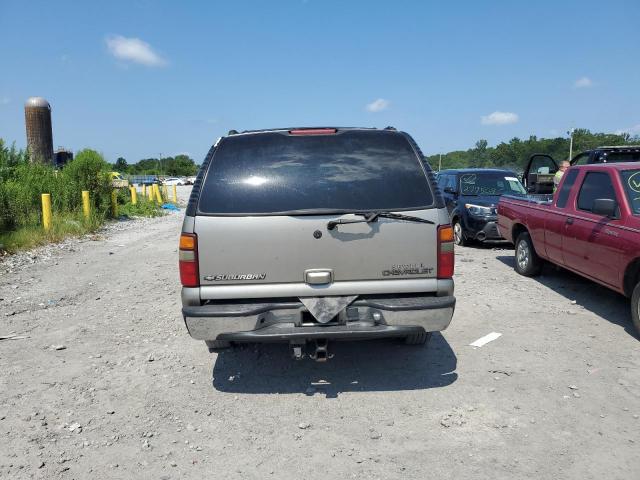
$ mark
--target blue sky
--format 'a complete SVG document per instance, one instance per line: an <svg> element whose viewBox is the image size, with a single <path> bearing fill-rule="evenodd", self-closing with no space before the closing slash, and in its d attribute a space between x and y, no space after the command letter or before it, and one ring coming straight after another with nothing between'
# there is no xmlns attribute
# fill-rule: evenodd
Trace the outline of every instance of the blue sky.
<svg viewBox="0 0 640 480"><path fill-rule="evenodd" d="M274 1L176 2L143 0L98 2L44 1L40 2L0 0L0 137L21 147L25 144L23 104L27 96L45 96L53 107L54 144L77 150L86 146L102 151L111 162L121 155L131 162L143 158L187 152L199 163L216 138L231 129L322 125L396 127L412 133L426 154L469 148L482 137L492 145L515 136L558 136L573 126L608 132L625 130L640 134L640 2L636 1L376 1L290 0Z"/></svg>

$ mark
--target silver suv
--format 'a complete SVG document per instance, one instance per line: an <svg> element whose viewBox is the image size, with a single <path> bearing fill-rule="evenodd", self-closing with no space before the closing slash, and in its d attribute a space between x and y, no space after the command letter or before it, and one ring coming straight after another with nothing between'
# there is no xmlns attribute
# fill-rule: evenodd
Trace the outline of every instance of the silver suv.
<svg viewBox="0 0 640 480"><path fill-rule="evenodd" d="M444 330L450 323L456 302L453 293L454 243L449 218L432 172L412 137L390 127L385 129L347 128L305 128L234 132L218 140L210 150L196 178L183 223L179 253L183 314L190 336L205 341L211 351L244 342L289 342L299 357L306 342L314 341L317 349L310 355L320 360L327 358L327 341L398 337L411 344L425 344L433 331Z"/></svg>

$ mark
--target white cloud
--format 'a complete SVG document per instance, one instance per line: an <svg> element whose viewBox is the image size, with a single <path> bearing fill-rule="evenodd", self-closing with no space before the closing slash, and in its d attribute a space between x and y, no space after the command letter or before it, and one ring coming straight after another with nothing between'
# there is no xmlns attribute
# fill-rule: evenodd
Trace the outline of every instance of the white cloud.
<svg viewBox="0 0 640 480"><path fill-rule="evenodd" d="M481 124L486 125L504 125L517 123L520 117L516 114L511 112L505 112L495 111L495 112L481 117Z"/></svg>
<svg viewBox="0 0 640 480"><path fill-rule="evenodd" d="M112 55L118 59L151 67L158 67L166 65L166 60L162 58L159 54L155 52L149 44L137 38L129 38L118 35L113 35L106 38L106 44L109 51Z"/></svg>
<svg viewBox="0 0 640 480"><path fill-rule="evenodd" d="M588 77L585 76L580 78L574 82L574 87L577 88L589 88L594 86L594 84L592 80Z"/></svg>
<svg viewBox="0 0 640 480"><path fill-rule="evenodd" d="M387 109L390 105L390 101L386 100L382 98L379 98L366 105L366 110L370 112L379 112Z"/></svg>
<svg viewBox="0 0 640 480"><path fill-rule="evenodd" d="M627 133L633 136L640 136L640 124L638 124L631 127L624 129L619 130L615 132L615 133L619 135L625 133Z"/></svg>

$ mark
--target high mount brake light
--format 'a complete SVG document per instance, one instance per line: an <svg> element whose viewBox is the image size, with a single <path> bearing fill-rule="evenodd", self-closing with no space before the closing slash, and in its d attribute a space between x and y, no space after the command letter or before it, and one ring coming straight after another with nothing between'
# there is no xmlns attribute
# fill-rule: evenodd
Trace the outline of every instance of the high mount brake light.
<svg viewBox="0 0 640 480"><path fill-rule="evenodd" d="M437 278L442 279L447 279L452 277L454 273L455 256L454 251L454 237L451 225L442 225L438 227L438 253Z"/></svg>
<svg viewBox="0 0 640 480"><path fill-rule="evenodd" d="M197 234L182 233L180 238L179 247L179 267L181 283L185 287L199 287L198 255L197 248Z"/></svg>
<svg viewBox="0 0 640 480"><path fill-rule="evenodd" d="M337 133L337 129L333 128L320 128L316 129L298 129L290 130L289 133L291 135L322 135L333 134Z"/></svg>

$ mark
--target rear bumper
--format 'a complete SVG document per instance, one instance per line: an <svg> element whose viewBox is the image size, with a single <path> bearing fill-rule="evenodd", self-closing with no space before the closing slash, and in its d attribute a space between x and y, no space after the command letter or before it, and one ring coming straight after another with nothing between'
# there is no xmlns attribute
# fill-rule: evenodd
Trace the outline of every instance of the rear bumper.
<svg viewBox="0 0 640 480"><path fill-rule="evenodd" d="M238 342L274 342L320 338L327 339L358 339L405 336L415 333L445 330L449 325L455 309L455 296L437 297L417 294L409 295L357 299L336 316L332 322L322 325L310 319L303 304L299 301L275 302L264 301L247 303L218 303L199 306L185 306L182 311L188 331L193 338L200 340L222 340Z"/></svg>

